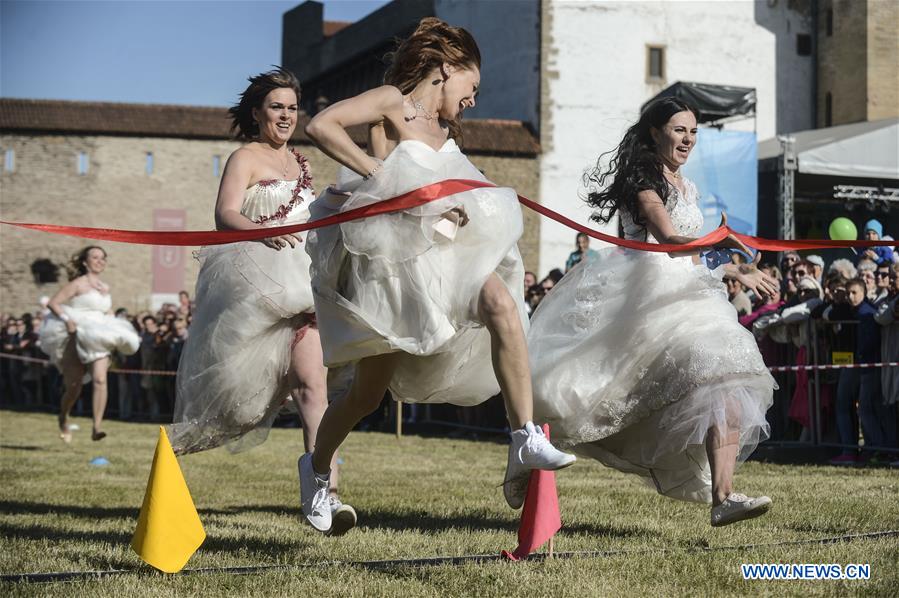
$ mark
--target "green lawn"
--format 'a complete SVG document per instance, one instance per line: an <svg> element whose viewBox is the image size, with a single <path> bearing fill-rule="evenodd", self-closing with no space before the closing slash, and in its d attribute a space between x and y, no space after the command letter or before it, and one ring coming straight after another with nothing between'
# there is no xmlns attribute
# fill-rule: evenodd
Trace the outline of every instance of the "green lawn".
<svg viewBox="0 0 899 598"><path fill-rule="evenodd" d="M556 537L556 552L619 551L609 555L520 563L492 562L422 567L398 566L377 570L357 565L325 563L497 553L516 546L517 513L505 507L500 486L505 462L505 446L495 443L367 433L352 433L344 449L342 497L359 511L361 526L343 538L325 538L301 523L295 465L302 442L298 430L274 430L265 445L235 456L222 449L180 460L208 537L187 568L313 564L244 575L217 573L164 576L144 565L129 548L158 433L155 425L108 422L109 438L97 444L89 440L89 420L75 419L81 428L68 448L57 439L54 416L0 411L0 531L0 574L125 569L132 572L112 577L53 584L2 583L2 595L83 596L244 596L475 595L479 596L790 595L894 595L899 582L899 537L847 542L710 550L744 545L804 541L849 534L899 529L899 476L894 469L861 470L748 463L738 474L737 489L771 496L776 503L768 516L719 529L709 527L709 508L663 498L625 476L584 460L557 475L564 528ZM872 579L866 581L743 581L738 565L745 563L870 563ZM88 461L101 454L111 462L107 467L92 467Z"/></svg>

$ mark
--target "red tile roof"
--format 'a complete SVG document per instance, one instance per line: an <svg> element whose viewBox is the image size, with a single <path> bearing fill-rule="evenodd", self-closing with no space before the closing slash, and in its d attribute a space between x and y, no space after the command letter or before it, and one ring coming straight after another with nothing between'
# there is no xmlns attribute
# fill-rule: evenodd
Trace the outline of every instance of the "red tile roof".
<svg viewBox="0 0 899 598"><path fill-rule="evenodd" d="M323 21L323 34L325 37L329 37L333 35L339 31L352 24L352 22L348 21Z"/></svg>
<svg viewBox="0 0 899 598"><path fill-rule="evenodd" d="M25 133L164 137L198 139L229 139L230 120L225 108L209 107L150 104L93 102L0 98L0 131ZM534 134L521 121L489 119L463 121L465 150L474 154L517 155L534 156L540 153L540 146ZM310 144L303 130L310 117L303 114L293 139L296 143ZM366 127L356 127L349 132L357 143L364 144L366 140Z"/></svg>

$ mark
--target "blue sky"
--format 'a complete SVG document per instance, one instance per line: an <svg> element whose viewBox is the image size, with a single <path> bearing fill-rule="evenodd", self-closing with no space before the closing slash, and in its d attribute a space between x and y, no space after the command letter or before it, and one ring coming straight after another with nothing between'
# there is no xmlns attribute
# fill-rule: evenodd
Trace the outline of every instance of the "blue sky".
<svg viewBox="0 0 899 598"><path fill-rule="evenodd" d="M253 1L192 0L94 1L62 0L0 0L0 96L6 97L223 106L231 104L246 84L246 77L280 63L282 14L304 1L261 0ZM387 0L325 0L325 19L355 21L385 4Z"/></svg>

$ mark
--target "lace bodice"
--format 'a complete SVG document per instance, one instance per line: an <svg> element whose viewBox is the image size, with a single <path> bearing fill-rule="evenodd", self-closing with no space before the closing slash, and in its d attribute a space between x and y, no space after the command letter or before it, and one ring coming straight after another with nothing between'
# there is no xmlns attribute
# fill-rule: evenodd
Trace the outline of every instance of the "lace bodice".
<svg viewBox="0 0 899 598"><path fill-rule="evenodd" d="M314 200L314 192L311 177L306 159L297 152L293 152L295 157L301 168L301 174L298 180L273 179L260 181L247 189L241 210L241 214L258 224L273 226L305 222L310 216L308 208L309 203Z"/></svg>
<svg viewBox="0 0 899 598"><path fill-rule="evenodd" d="M685 193L681 193L676 187L672 186L670 196L666 206L666 210L678 235L689 236L697 236L703 227L703 216L698 204L699 195L694 183L685 177L684 181ZM626 239L657 243L656 239L643 227L635 224L630 212L622 211L620 217Z"/></svg>

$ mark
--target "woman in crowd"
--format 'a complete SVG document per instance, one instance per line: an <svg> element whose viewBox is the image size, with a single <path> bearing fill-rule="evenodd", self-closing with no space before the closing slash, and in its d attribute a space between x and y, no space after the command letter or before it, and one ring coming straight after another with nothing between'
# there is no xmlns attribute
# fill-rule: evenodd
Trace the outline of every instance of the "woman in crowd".
<svg viewBox="0 0 899 598"><path fill-rule="evenodd" d="M713 272L696 262L695 251L674 255L611 248L571 271L543 300L531 321L529 344L534 381L535 413L551 423L554 439L613 468L638 475L668 497L712 504L711 523L716 527L765 513L771 502L767 497L751 498L733 491L733 475L737 461L744 460L769 433L765 413L771 404L775 384L763 362L753 336L739 324L720 277L734 278L759 296L777 293L777 281L757 270L754 264L724 264ZM677 245L693 241L703 225L696 187L679 172L696 143L696 111L679 99L664 98L650 104L625 135L606 170L598 166L587 178L598 190L591 191L587 202L598 210L593 218L605 222L619 214L627 239ZM731 236L722 243L726 247L746 250Z"/></svg>
<svg viewBox="0 0 899 598"><path fill-rule="evenodd" d="M593 259L597 256L597 251L589 248L590 240L589 236L583 232L579 232L576 236L576 250L570 254L566 261L565 270L567 272L582 261Z"/></svg>
<svg viewBox="0 0 899 598"><path fill-rule="evenodd" d="M199 256L203 263L198 278L189 337L180 353L171 441L176 453L187 454L241 441L231 447L238 450L263 442L279 411L290 398L303 421L305 451L315 447L319 423L327 405L326 379L309 280L309 257L301 246L302 235L284 235L267 238L260 242L242 242L203 248ZM297 124L300 87L294 74L279 69L252 77L238 104L230 109L236 138L247 143L230 155L222 176L214 213L219 230L248 230L302 223L309 219L309 205L314 196L308 160L287 146ZM336 497L336 476L325 492L324 503L335 524L324 530L334 535L343 534L356 524L355 512Z"/></svg>
<svg viewBox="0 0 899 598"><path fill-rule="evenodd" d="M523 230L522 217L514 190L483 188L446 197L417 208L311 231L307 246L313 262L313 286L326 366L339 367L355 376L350 388L332 401L322 421L314 452L300 460L304 514L315 529L327 529L329 513L320 507L333 454L358 421L377 407L388 387L397 400L478 404L502 390L513 434L503 494L514 509L522 505L530 468L556 469L570 464L575 458L553 448L532 421L532 397L524 330L526 319L522 298L523 266L516 244ZM327 193L313 205L313 217L317 218L374 203L445 179L486 179L460 151L462 111L474 106L480 80L480 52L470 33L434 18L424 18L412 35L398 46L385 77L385 85L329 107L311 120L306 132L324 152L344 165L338 192ZM370 124L374 158L353 143L345 128Z"/></svg>
<svg viewBox="0 0 899 598"><path fill-rule="evenodd" d="M107 253L100 247L89 245L73 256L68 267L69 281L50 300L47 306L51 313L44 321L40 331L41 348L63 374L64 390L58 419L60 436L67 444L72 438L68 420L72 408L79 397L86 372L92 380L92 413L93 417L92 440L100 440L107 435L101 429L108 398L107 375L112 351L117 351L125 355L132 355L139 349L140 340L133 327L128 323L115 317L111 312L112 302L109 287L99 278L107 266Z"/></svg>

